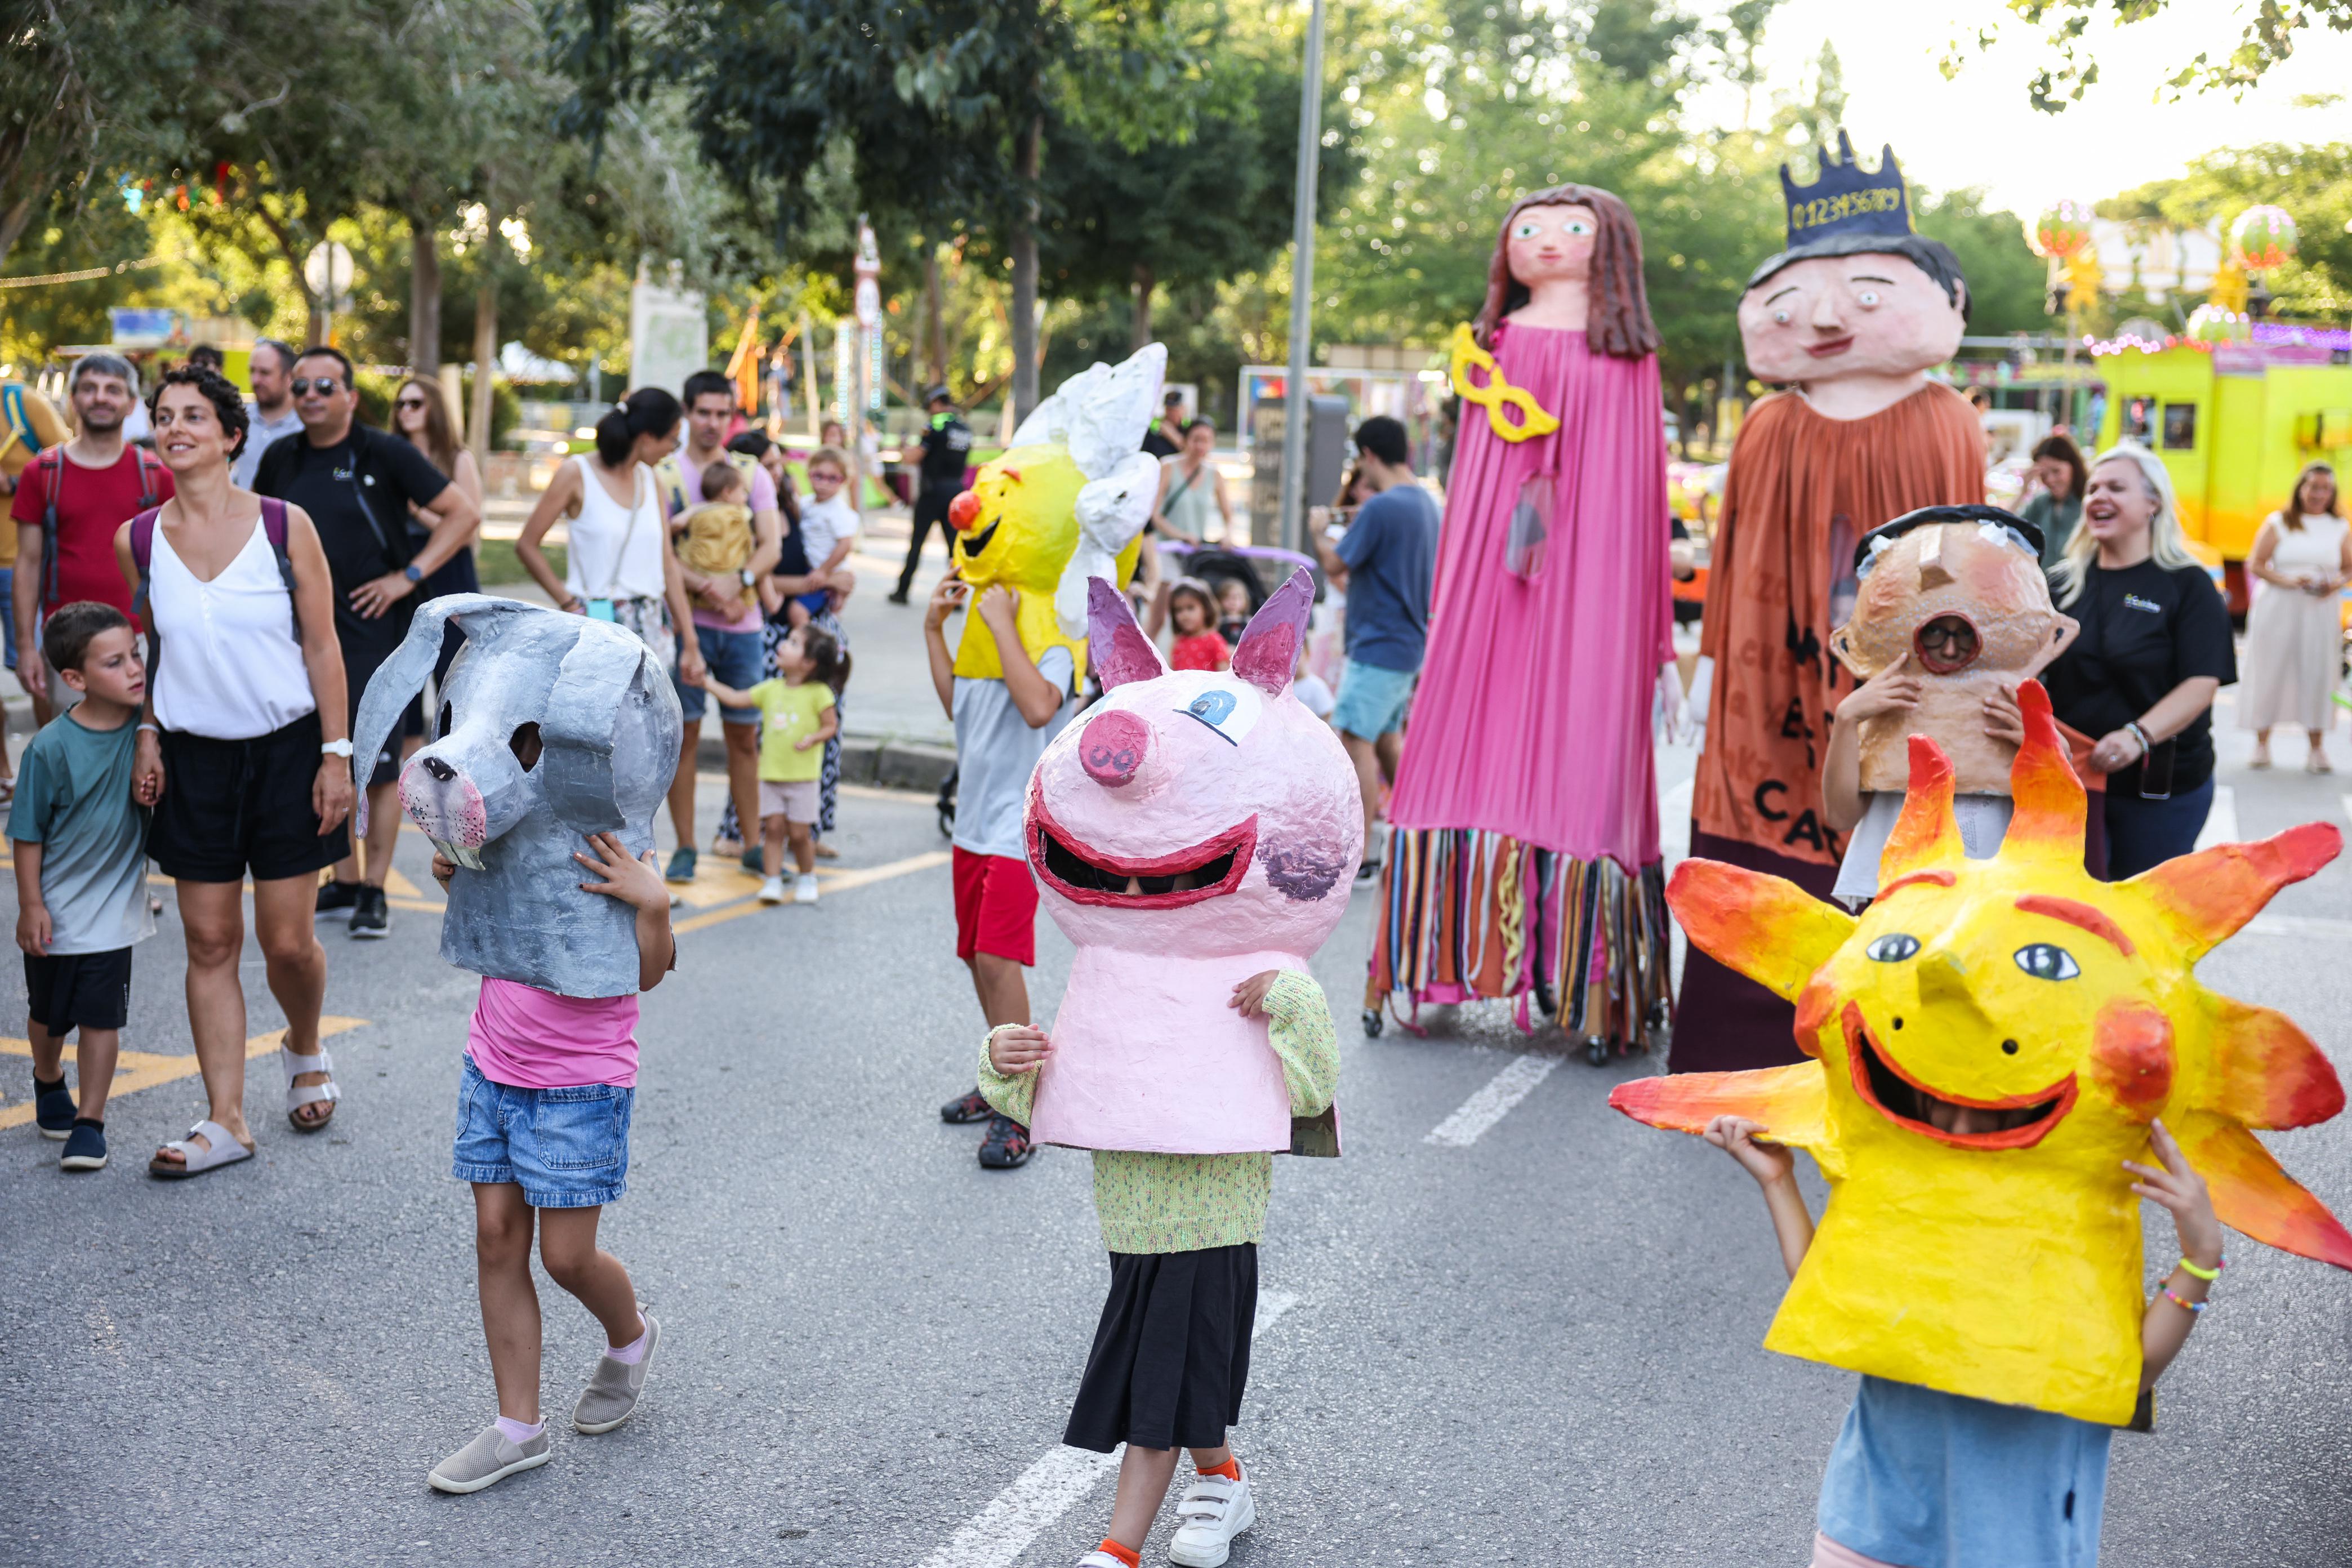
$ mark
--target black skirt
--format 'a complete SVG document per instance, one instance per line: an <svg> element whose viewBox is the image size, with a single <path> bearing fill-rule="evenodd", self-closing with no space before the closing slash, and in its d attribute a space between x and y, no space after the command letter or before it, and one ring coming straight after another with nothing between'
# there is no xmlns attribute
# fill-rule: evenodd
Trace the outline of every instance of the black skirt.
<svg viewBox="0 0 2352 1568"><path fill-rule="evenodd" d="M1069 1446L1108 1454L1122 1441L1141 1448L1213 1448L1225 1443L1227 1428L1238 1424L1247 1375L1257 1294L1256 1246L1244 1244L1168 1254L1110 1254L1111 1285L1063 1441Z"/></svg>

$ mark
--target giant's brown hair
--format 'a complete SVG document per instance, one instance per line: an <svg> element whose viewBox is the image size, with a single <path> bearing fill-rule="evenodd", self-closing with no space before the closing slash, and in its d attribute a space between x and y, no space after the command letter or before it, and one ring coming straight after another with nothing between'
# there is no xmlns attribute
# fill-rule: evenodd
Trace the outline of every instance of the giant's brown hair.
<svg viewBox="0 0 2352 1568"><path fill-rule="evenodd" d="M1527 302L1530 291L1509 273L1507 245L1511 226L1523 211L1536 205L1580 205L1594 212L1598 226L1589 289L1588 337L1592 349L1617 358L1638 358L1655 353L1660 340L1646 301L1640 230L1628 207L1615 194L1600 188L1568 183L1535 192L1516 202L1500 225L1490 267L1486 297L1473 326L1479 345L1491 349L1496 330L1505 317Z"/></svg>

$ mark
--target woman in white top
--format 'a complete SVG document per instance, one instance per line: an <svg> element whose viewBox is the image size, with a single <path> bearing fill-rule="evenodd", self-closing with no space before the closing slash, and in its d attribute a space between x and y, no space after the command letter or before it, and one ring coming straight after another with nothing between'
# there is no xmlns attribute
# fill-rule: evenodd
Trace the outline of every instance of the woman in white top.
<svg viewBox="0 0 2352 1568"><path fill-rule="evenodd" d="M1213 515L1221 523L1221 538L1232 542L1236 536L1231 504L1219 469L1211 460L1214 439L1214 426L1206 418L1196 418L1186 426L1182 451L1163 460L1160 489L1151 523L1158 536L1198 545L1207 541L1207 525Z"/></svg>
<svg viewBox="0 0 2352 1568"><path fill-rule="evenodd" d="M140 582L139 545L145 547L151 676L133 773L135 798L154 809L147 850L174 887L186 940L185 989L190 1026L210 1110L185 1138L163 1144L149 1164L152 1174L176 1180L249 1158L254 1144L242 1113L247 1029L239 964L244 937L241 885L249 872L268 984L289 1024L279 1058L287 1075L286 1112L297 1131L325 1127L341 1094L318 1036L327 963L312 926L319 871L349 853L346 825L354 799L345 688L329 567L310 520L300 507L284 505L282 527L263 513L283 505L232 485L229 468L247 433L247 415L235 387L210 371L179 366L163 375L149 403L159 458L174 477L175 494L149 522L127 521L116 534L117 559L127 581ZM282 537L285 567L269 535Z"/></svg>
<svg viewBox="0 0 2352 1568"><path fill-rule="evenodd" d="M594 453L579 455L560 466L516 541L517 558L561 609L615 622L634 632L692 681L704 670L697 639L688 635L680 647L677 629L692 624L682 578L663 519L652 468L677 447L682 414L677 398L660 387L636 388L596 422ZM559 580L541 544L558 518L568 517L567 570Z"/></svg>
<svg viewBox="0 0 2352 1568"><path fill-rule="evenodd" d="M2268 731L2280 723L2301 726L2310 737L2306 771L2322 774L2332 771L2323 745L2334 691L2341 668L2343 637L2336 594L2352 577L2352 530L2340 513L2334 469L2325 463L2313 461L2300 472L2284 509L2263 522L2247 562L2248 572L2264 584L2251 607L2239 699L2241 725L2257 734L2252 768L2269 768Z"/></svg>

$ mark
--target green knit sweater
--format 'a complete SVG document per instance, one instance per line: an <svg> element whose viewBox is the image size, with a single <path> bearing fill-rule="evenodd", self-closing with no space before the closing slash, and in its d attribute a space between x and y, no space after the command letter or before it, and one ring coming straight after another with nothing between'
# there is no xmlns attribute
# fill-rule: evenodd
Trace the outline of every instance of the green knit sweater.
<svg viewBox="0 0 2352 1568"><path fill-rule="evenodd" d="M1263 1238L1273 1158L1267 1152L1202 1156L1095 1150L1093 1153L1095 1200L1106 1248L1114 1253L1162 1254L1256 1242ZM1337 1033L1321 987L1304 972L1283 971L1265 999L1270 1041L1281 1062L1294 1115L1313 1116L1330 1105L1339 1066ZM1025 1126L1033 1118L1036 1074L1003 1075L995 1070L982 1041L978 1084L992 1107Z"/></svg>

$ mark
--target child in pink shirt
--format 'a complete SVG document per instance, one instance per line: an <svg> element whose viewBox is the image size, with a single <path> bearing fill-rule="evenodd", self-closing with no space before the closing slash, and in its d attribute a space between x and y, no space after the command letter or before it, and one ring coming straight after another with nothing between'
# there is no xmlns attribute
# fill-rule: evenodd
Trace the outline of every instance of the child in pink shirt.
<svg viewBox="0 0 2352 1568"><path fill-rule="evenodd" d="M486 975L467 1037L452 1174L472 1184L477 1208L479 1294L499 1412L495 1425L433 1468L427 1481L444 1492L471 1492L547 1460L552 1450L540 1413L541 1310L530 1268L534 1226L546 1272L600 1320L608 1346L572 1414L574 1428L586 1436L613 1431L632 1415L661 1331L651 1315L641 1312L625 1267L596 1244L601 1208L624 1194L637 1059L638 994L580 999ZM639 992L651 989L676 963L667 890L651 856L637 861L609 834L594 834L574 859L597 879L580 886L635 908ZM457 868L436 854L432 871L446 888Z"/></svg>

